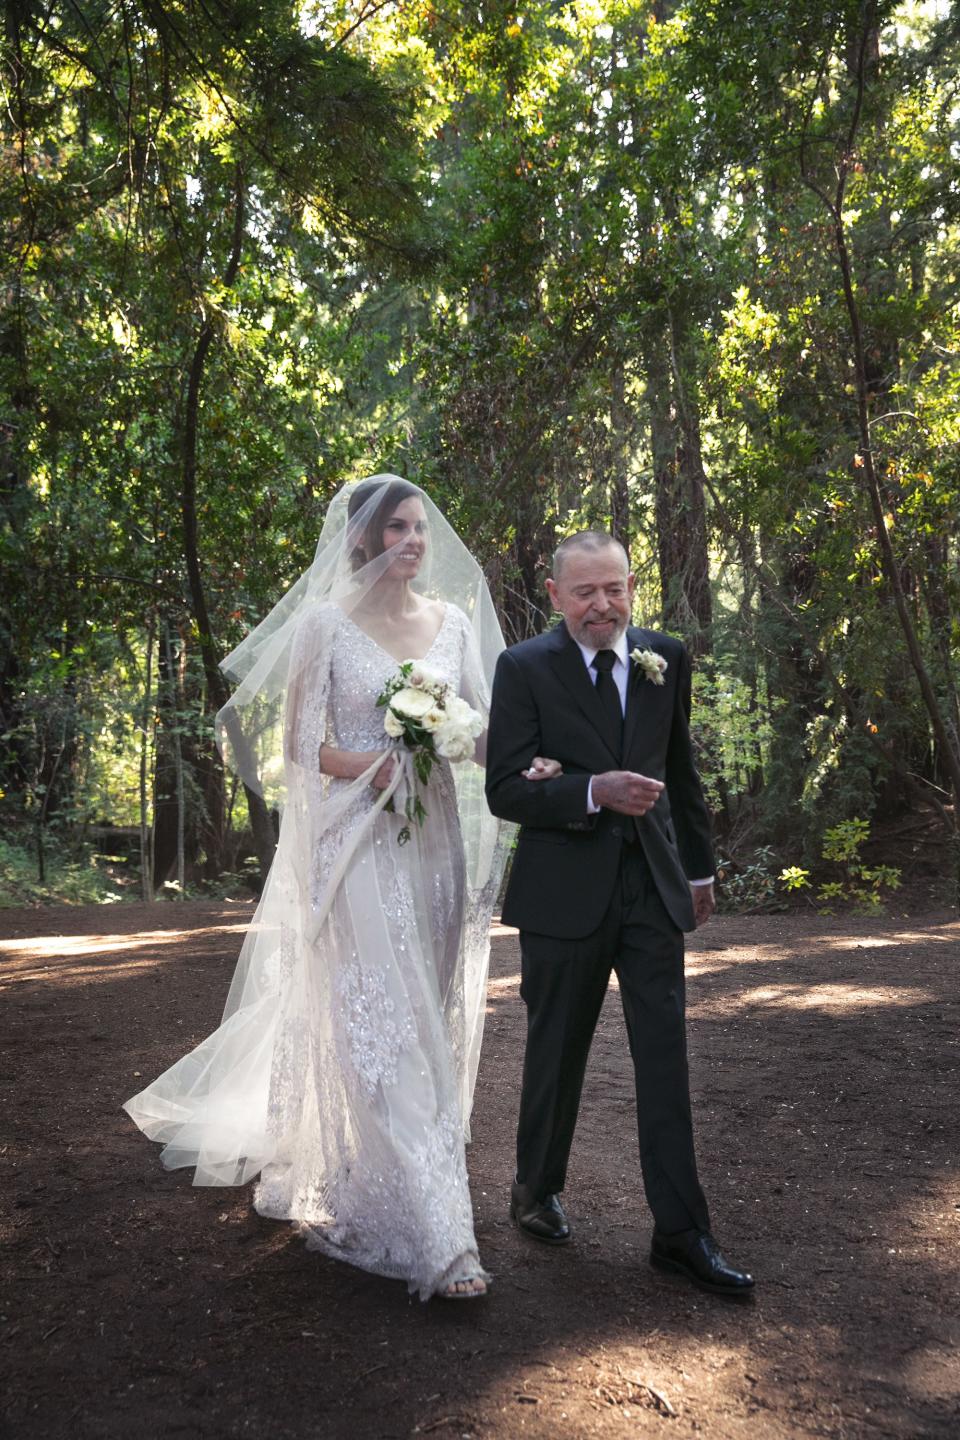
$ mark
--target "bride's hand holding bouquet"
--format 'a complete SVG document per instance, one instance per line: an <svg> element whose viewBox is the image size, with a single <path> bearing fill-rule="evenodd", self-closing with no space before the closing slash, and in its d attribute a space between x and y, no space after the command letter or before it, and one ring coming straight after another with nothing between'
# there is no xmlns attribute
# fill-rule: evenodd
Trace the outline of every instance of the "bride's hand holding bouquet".
<svg viewBox="0 0 960 1440"><path fill-rule="evenodd" d="M483 730L483 718L449 684L420 662L408 659L401 664L396 675L385 686L375 703L385 709L384 730L389 738L409 751L416 778L424 785L428 784L434 763L439 757L457 763L474 757L477 740ZM422 824L427 813L414 786L403 809L407 819ZM401 829L397 839L402 845L410 839L409 823ZM392 777L392 767L384 781L384 787ZM386 764L377 774L377 783L386 769ZM386 808L393 809L392 799Z"/></svg>

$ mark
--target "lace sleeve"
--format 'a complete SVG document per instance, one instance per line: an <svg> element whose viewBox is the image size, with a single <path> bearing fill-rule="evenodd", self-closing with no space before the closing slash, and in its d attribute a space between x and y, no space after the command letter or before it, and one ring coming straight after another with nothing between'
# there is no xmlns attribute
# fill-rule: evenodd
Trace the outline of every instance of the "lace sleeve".
<svg viewBox="0 0 960 1440"><path fill-rule="evenodd" d="M313 775L319 773L319 751L325 736L332 653L333 619L333 605L316 606L304 618L298 629L292 648L286 698L284 734L284 755L287 768L298 767Z"/></svg>
<svg viewBox="0 0 960 1440"><path fill-rule="evenodd" d="M460 607L454 607L455 620L460 630L462 647L460 671L460 695L482 715L486 726L490 707L490 690L484 672L479 647L469 620Z"/></svg>

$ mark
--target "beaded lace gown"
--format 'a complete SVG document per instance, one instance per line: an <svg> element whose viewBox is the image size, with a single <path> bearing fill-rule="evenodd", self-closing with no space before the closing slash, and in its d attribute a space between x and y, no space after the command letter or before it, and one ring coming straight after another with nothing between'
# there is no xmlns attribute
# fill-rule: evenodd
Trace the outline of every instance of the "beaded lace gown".
<svg viewBox="0 0 960 1440"><path fill-rule="evenodd" d="M488 862L471 875L461 839L463 805L483 803L480 767L437 760L422 798L428 815L402 844L402 789L391 814L367 777L347 782L319 775L319 744L372 753L384 749L383 711L375 702L399 664L334 604L319 604L298 635L298 680L288 699L286 758L289 786L276 859L248 942L257 963L239 964L220 1030L124 1107L149 1136L166 1142L165 1165L196 1165L195 1183L239 1183L260 1171L253 1202L261 1215L297 1222L311 1247L378 1274L404 1279L424 1300L465 1268L478 1271L464 1150L484 1005L489 911L498 868ZM483 680L472 670L469 621L450 603L424 663L486 714Z"/></svg>

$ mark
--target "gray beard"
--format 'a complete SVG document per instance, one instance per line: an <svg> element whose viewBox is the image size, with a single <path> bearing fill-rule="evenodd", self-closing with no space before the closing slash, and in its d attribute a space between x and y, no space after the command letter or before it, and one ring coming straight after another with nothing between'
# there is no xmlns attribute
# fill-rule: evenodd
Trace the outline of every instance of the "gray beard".
<svg viewBox="0 0 960 1440"><path fill-rule="evenodd" d="M573 639L585 648L592 649L596 647L596 636L589 632L583 633L582 628L574 629L567 621L567 627ZM629 621L622 621L601 648L613 648L627 629Z"/></svg>

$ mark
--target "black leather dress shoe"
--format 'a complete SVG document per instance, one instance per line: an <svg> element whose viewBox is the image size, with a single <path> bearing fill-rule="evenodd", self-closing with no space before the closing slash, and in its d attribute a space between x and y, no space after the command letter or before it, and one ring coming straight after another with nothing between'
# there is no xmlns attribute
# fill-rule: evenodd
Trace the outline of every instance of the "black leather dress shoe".
<svg viewBox="0 0 960 1440"><path fill-rule="evenodd" d="M708 1232L692 1229L667 1236L655 1230L652 1239L650 1262L654 1267L682 1275L702 1290L729 1298L744 1299L750 1296L755 1282L749 1273L737 1269L725 1259L712 1235Z"/></svg>
<svg viewBox="0 0 960 1440"><path fill-rule="evenodd" d="M510 1216L520 1229L535 1239L554 1245L567 1243L571 1237L571 1230L557 1194L550 1194L538 1200L532 1190L525 1185L514 1182L511 1191Z"/></svg>

